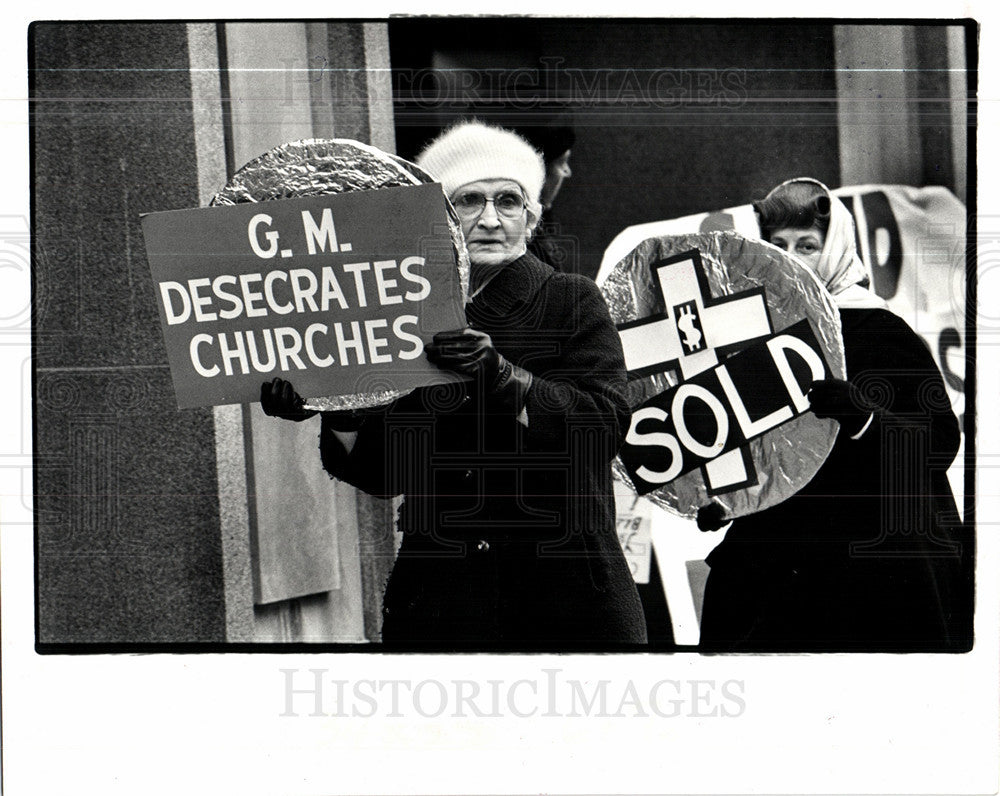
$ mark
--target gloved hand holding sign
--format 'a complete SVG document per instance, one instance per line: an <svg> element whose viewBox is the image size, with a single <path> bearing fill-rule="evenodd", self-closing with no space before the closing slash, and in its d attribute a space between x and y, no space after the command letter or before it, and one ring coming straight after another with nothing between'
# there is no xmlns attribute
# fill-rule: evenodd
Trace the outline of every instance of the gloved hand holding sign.
<svg viewBox="0 0 1000 796"><path fill-rule="evenodd" d="M300 396L289 381L277 377L273 381L261 383L261 406L265 414L299 423L318 414L316 410L306 408L304 399ZM359 430L369 413L368 410L341 410L325 412L327 424L336 431L349 432Z"/></svg>
<svg viewBox="0 0 1000 796"><path fill-rule="evenodd" d="M438 333L434 335L432 343L426 345L425 350L428 360L438 366L473 378L487 385L492 384L507 362L496 350L489 335L484 332L467 327L466 328Z"/></svg>
<svg viewBox="0 0 1000 796"><path fill-rule="evenodd" d="M698 508L696 520L699 530L703 532L711 532L718 531L732 521L725 516L725 508L718 503L713 502Z"/></svg>
<svg viewBox="0 0 1000 796"><path fill-rule="evenodd" d="M442 368L473 378L488 392L493 400L516 412L521 411L532 383L532 377L529 372L505 359L495 348L489 335L473 328L467 328L435 334L431 343L424 346L428 360Z"/></svg>
<svg viewBox="0 0 1000 796"><path fill-rule="evenodd" d="M812 382L808 395L811 409L817 418L831 418L838 421L847 433L854 435L860 431L871 416L875 407L852 382L838 379L825 379Z"/></svg>

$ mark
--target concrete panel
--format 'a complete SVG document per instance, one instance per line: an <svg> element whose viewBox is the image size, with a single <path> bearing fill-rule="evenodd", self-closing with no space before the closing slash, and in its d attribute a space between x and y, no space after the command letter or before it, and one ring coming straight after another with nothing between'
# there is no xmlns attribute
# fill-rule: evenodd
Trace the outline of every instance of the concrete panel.
<svg viewBox="0 0 1000 796"><path fill-rule="evenodd" d="M224 641L225 635L212 412L176 410L155 303L138 224L140 212L197 206L198 192L185 26L177 24L45 24L33 26L33 121L36 260L36 424L39 641L59 643Z"/></svg>

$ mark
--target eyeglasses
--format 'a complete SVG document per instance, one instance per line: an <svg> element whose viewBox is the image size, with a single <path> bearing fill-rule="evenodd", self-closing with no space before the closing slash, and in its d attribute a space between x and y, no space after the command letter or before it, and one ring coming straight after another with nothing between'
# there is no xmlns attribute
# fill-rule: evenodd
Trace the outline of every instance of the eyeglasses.
<svg viewBox="0 0 1000 796"><path fill-rule="evenodd" d="M452 201L457 213L463 218L472 220L484 212L487 201L492 203L497 214L506 218L516 218L521 215L526 205L524 197L518 193L510 192L501 193L493 197L488 197L479 192L467 192L459 195Z"/></svg>

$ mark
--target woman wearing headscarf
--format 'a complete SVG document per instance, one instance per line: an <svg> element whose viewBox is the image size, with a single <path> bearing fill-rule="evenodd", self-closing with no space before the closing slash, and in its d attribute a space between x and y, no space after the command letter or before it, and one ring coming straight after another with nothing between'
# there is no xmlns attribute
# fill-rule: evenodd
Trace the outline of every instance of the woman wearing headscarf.
<svg viewBox="0 0 1000 796"><path fill-rule="evenodd" d="M808 396L815 416L835 418L840 426L832 452L816 475L802 490L784 502L756 514L734 520L724 540L707 559L712 569L706 587L701 635L703 649L714 651L938 651L966 649L971 642L971 540L966 537L945 475L959 448L960 433L938 368L924 342L865 285L867 273L856 252L853 221L846 207L815 179L796 179L781 184L754 206L764 239L792 254L813 271L837 304L841 320L848 378L814 382ZM702 530L716 530L725 522L718 504L701 508L697 519Z"/></svg>
<svg viewBox="0 0 1000 796"><path fill-rule="evenodd" d="M419 155L416 163L439 180L460 218L472 266L466 328L435 335L426 350L429 361L469 378L466 382L418 389L381 411L355 415L323 412L320 447L323 464L331 474L375 496L404 496L398 522L404 538L384 595L382 640L409 648L478 649L605 649L645 642L645 625L637 593L616 535L610 466L629 424L624 358L618 336L598 288L583 276L555 271L525 251L540 214L539 197L545 176L542 158L524 139L507 130L472 122L448 129ZM266 383L261 401L266 412L295 419L303 404L287 381Z"/></svg>

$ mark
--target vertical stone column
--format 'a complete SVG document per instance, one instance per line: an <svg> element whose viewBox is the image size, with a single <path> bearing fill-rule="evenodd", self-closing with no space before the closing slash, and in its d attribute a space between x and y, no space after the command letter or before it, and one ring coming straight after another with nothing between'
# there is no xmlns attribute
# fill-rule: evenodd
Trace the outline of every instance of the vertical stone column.
<svg viewBox="0 0 1000 796"><path fill-rule="evenodd" d="M967 91L964 35L968 32L961 27L836 25L833 30L835 42L841 184L895 183L915 186L944 185L965 202L967 143Z"/></svg>
<svg viewBox="0 0 1000 796"><path fill-rule="evenodd" d="M249 557L227 553L227 605L230 640L279 641L359 641L378 639L382 588L392 561L393 504L374 500L328 478L321 468L317 449L318 419L299 424L282 423L263 416L257 404L242 408L242 426L225 410L216 410L216 445L219 452L220 500L239 509L241 488L246 497L246 518L234 518L233 527L243 523L250 538ZM284 142L307 137L349 137L392 149L393 134L386 26L361 23L229 23L221 27L222 104L232 169ZM244 569L253 573L256 602L248 631Z"/></svg>
<svg viewBox="0 0 1000 796"><path fill-rule="evenodd" d="M909 100L913 78L905 69L914 65L915 49L912 29L888 26L837 25L834 30L841 184L848 185L878 182L919 185L922 172L922 155L915 111Z"/></svg>
<svg viewBox="0 0 1000 796"><path fill-rule="evenodd" d="M139 229L139 213L198 205L198 172L184 24L110 24L40 24L33 27L34 261L35 429L37 517L38 639L43 644L182 642L219 642L226 638L212 411L177 409L160 331L154 293Z"/></svg>

